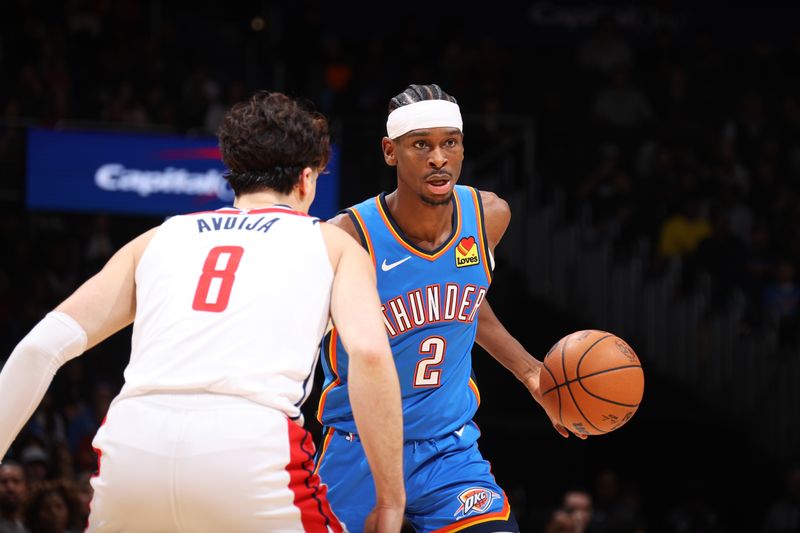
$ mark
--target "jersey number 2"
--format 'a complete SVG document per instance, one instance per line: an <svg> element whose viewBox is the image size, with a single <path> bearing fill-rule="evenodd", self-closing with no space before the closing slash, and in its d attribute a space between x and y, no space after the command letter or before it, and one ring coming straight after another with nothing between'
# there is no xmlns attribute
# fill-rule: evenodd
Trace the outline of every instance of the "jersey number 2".
<svg viewBox="0 0 800 533"><path fill-rule="evenodd" d="M202 272L196 289L192 308L197 311L220 312L227 308L235 278L235 274L245 249L238 246L219 246L211 249L204 263Z"/></svg>
<svg viewBox="0 0 800 533"><path fill-rule="evenodd" d="M414 383L414 388L423 388L438 387L441 383L440 379L442 370L440 368L432 369L429 367L440 365L443 361L445 353L446 343L444 338L436 336L425 338L420 345L419 353L423 355L430 354L432 356L423 358L417 363L415 372Z"/></svg>

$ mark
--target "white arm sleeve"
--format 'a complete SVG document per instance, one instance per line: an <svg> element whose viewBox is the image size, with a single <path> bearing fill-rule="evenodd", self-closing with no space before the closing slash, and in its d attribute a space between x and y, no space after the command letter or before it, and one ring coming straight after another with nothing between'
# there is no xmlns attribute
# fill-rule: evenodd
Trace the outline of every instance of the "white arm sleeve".
<svg viewBox="0 0 800 533"><path fill-rule="evenodd" d="M56 372L64 363L84 352L86 347L87 335L81 326L67 314L53 310L45 316L17 345L0 372L0 460L4 457L11 444L40 403Z"/></svg>

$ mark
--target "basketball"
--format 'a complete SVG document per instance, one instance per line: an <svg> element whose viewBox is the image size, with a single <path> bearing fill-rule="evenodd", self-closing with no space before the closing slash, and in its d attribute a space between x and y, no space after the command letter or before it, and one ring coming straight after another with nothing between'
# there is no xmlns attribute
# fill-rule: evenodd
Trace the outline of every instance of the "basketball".
<svg viewBox="0 0 800 533"><path fill-rule="evenodd" d="M627 342L612 333L598 330L585 330L572 333L559 340L550 350L544 358L540 381L544 409L572 433L583 435L600 435L616 430L628 422L637 410L642 399L644 387L644 374L637 355Z"/></svg>

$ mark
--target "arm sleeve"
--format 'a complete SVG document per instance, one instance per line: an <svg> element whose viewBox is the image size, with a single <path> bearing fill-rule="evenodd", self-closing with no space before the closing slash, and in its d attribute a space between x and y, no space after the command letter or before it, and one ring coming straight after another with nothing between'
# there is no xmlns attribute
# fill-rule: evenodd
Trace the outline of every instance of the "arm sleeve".
<svg viewBox="0 0 800 533"><path fill-rule="evenodd" d="M0 460L4 457L11 444L40 403L56 372L67 361L82 354L86 349L87 337L85 331L75 320L65 313L53 311L45 316L16 346L0 372Z"/></svg>

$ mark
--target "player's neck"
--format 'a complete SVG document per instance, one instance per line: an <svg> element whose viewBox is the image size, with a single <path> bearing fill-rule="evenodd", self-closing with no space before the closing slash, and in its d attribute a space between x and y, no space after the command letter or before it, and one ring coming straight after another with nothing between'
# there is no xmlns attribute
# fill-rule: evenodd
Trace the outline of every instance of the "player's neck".
<svg viewBox="0 0 800 533"><path fill-rule="evenodd" d="M453 203L449 202L439 205L435 205L424 202L417 196L404 195L400 190L396 190L385 197L391 216L406 236L416 245L424 249L436 249L448 239L452 231Z"/></svg>
<svg viewBox="0 0 800 533"><path fill-rule="evenodd" d="M300 210L300 202L292 195L285 195L270 191L261 191L251 193L243 194L237 197L234 202L234 207L245 210L249 210L269 207L280 204L288 206L296 210Z"/></svg>

